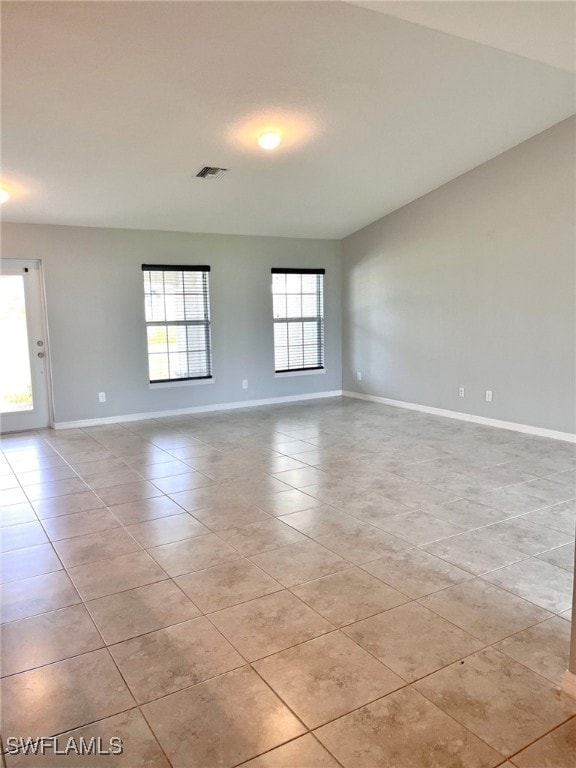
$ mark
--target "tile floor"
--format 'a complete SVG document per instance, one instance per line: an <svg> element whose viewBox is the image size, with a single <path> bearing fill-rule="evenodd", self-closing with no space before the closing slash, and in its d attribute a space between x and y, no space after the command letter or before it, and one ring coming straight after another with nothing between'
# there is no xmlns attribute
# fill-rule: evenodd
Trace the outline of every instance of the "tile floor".
<svg viewBox="0 0 576 768"><path fill-rule="evenodd" d="M55 432L51 430L1 437L0 477L2 665L2 733L7 736L120 737L123 755L89 759L89 766L113 768L338 768L573 768L576 764L576 703L556 689L567 663L576 508L574 445L347 399L161 419ZM86 766L87 758L9 755L4 741L4 766Z"/></svg>

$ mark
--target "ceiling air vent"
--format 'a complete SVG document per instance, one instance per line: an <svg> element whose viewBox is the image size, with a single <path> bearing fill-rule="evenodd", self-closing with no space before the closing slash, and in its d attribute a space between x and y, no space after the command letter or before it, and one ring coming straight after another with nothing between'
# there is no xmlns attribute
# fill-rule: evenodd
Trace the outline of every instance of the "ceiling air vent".
<svg viewBox="0 0 576 768"><path fill-rule="evenodd" d="M196 175L197 178L212 179L216 179L222 177L226 173L228 169L224 168L214 167L208 166L204 166Z"/></svg>

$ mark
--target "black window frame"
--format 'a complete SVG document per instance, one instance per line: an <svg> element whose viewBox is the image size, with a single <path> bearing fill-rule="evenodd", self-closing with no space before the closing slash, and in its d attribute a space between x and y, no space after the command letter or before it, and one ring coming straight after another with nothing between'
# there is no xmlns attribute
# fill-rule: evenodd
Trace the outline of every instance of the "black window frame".
<svg viewBox="0 0 576 768"><path fill-rule="evenodd" d="M147 354L148 366L148 378L150 384L177 383L189 381L198 381L209 380L213 378L210 297L209 275L211 268L207 265L142 264L142 270L144 282L145 316ZM169 326L198 327L204 327L205 357L205 375L157 379L152 379L150 373L150 349L148 339L148 327L167 327ZM203 319L177 319L149 320L146 313L146 298L153 293L146 291L146 273L152 272L202 272L202 297ZM162 295L175 295L163 290ZM187 347L185 351L189 353L191 349Z"/></svg>
<svg viewBox="0 0 576 768"><path fill-rule="evenodd" d="M276 374L286 374L302 372L325 370L325 328L324 305L324 286L325 268L272 268L272 299L274 303L274 275L282 274L287 275L316 275L316 314L312 316L306 316L301 313L299 316L287 317L275 317L273 312L274 342L274 369ZM302 356L304 358L304 323L316 323L316 343L317 349L316 364L292 367L289 365L290 349L289 335L287 332L287 343L286 352L288 367L278 368L277 363L278 358L277 351L275 326L281 324L289 325L293 323L302 325L302 343L295 346L303 349ZM286 292L285 296L292 295ZM300 296L304 295L301 290Z"/></svg>

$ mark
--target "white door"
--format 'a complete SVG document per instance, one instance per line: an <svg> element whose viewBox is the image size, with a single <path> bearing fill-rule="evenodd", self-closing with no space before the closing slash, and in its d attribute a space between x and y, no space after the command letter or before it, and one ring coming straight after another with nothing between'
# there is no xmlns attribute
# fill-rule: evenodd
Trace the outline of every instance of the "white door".
<svg viewBox="0 0 576 768"><path fill-rule="evenodd" d="M47 341L45 329L43 295L39 261L24 261L12 259L0 259L0 429L3 433L48 427L50 420L50 407Z"/></svg>

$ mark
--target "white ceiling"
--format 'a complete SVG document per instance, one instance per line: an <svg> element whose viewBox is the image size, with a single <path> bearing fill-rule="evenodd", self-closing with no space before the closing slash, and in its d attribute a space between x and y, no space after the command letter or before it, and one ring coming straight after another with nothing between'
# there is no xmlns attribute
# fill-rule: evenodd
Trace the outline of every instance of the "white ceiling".
<svg viewBox="0 0 576 768"><path fill-rule="evenodd" d="M395 7L382 14L343 2L2 2L2 181L13 191L1 214L9 221L284 236L341 238L575 113L574 78L553 55L561 43L530 46L524 11L518 10L518 44L513 53L497 49L496 44L512 50L514 45L484 31L470 41L471 25L477 24L479 3L378 3ZM273 125L283 131L285 139L278 152L266 154L255 145L258 132ZM514 29L513 9L524 3L489 4L493 34L499 22ZM205 164L228 167L229 173L218 181L195 180L194 175ZM567 3L543 3L534 19L564 17ZM444 5L459 5L457 23L448 24ZM566 27L553 21L545 27L547 38ZM438 6L436 17L427 6ZM471 15L464 24L467 5Z"/></svg>
<svg viewBox="0 0 576 768"><path fill-rule="evenodd" d="M418 2L398 0L392 2L351 0L352 4L486 45L490 46L572 72L576 71L576 3L562 0L549 0L545 2L534 2L530 0L517 0L509 2L500 2L492 0L451 0Z"/></svg>

